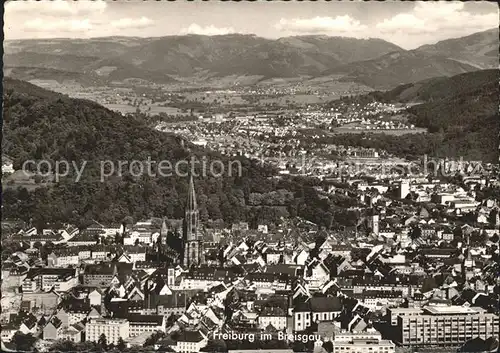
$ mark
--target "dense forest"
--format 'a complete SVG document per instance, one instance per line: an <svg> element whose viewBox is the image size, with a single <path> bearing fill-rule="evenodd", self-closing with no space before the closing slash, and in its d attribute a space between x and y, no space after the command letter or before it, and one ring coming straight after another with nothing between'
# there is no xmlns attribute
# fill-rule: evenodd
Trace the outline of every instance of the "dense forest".
<svg viewBox="0 0 500 353"><path fill-rule="evenodd" d="M184 205L187 193L188 180L186 176L151 177L146 175L136 176L126 171L120 176L107 177L101 183L100 172L100 161L109 160L114 162L135 160L144 161L149 158L153 161L167 160L173 164L181 160L189 161L194 157L200 160L206 157L207 161L220 160L227 166L228 159L214 152L203 150L173 135L157 131L149 127L146 121L134 116L123 116L90 101L74 99L48 91L22 81L5 79L4 86L3 152L13 159L15 168L19 168L25 160L48 160L53 164L60 160L73 161L78 165L87 160L82 177L77 183L73 170L58 182L29 191L24 188L6 188L3 195L3 215L7 218L19 218L36 226L42 226L47 223L73 223L83 227L93 219L104 222L119 222L129 215L137 220L152 216L178 219L184 217ZM228 224L238 221L248 221L253 227L262 222L278 222L280 217L300 216L324 226L351 225L356 221L356 215L343 209L346 200L333 197L321 198L314 188L316 182L302 178L276 179L274 170L244 158L240 158L242 175L197 177L195 181L201 220L222 219ZM350 204L357 204L353 199Z"/></svg>
<svg viewBox="0 0 500 353"><path fill-rule="evenodd" d="M500 131L499 103L498 99L499 91L498 85L500 76L498 70L483 70L449 77L441 77L410 84L402 85L388 92L372 92L366 95L346 99L353 102L364 103L375 101L388 103L405 102L416 102L421 103L407 109L410 114L410 121L419 127L427 128L429 133L425 134L408 134L401 136L389 136L381 134L366 134L358 136L343 135L334 137L338 144L344 141L348 144L368 147L385 148L388 152L401 156L427 154L442 157L462 157L467 160L481 160L485 162L498 162L498 138Z"/></svg>

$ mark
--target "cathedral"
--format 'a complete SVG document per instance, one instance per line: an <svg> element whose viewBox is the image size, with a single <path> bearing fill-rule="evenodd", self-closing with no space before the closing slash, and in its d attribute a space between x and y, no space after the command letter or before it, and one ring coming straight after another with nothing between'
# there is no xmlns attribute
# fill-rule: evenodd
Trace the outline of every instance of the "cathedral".
<svg viewBox="0 0 500 353"><path fill-rule="evenodd" d="M203 242L201 239L201 232L199 222L199 213L196 200L193 177L190 176L188 195L185 211L185 216L183 224L183 263L184 267L197 266L204 263L204 255Z"/></svg>

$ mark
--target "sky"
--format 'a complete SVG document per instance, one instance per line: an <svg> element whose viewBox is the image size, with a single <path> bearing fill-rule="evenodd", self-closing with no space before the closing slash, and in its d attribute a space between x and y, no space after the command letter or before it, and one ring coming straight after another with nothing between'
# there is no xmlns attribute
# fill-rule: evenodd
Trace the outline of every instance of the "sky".
<svg viewBox="0 0 500 353"><path fill-rule="evenodd" d="M84 38L110 36L154 37L185 34L219 35L232 33L253 34L268 38L276 38L297 35L319 34L360 38L381 38L407 49L412 49L424 44L431 44L446 39L464 36L499 26L499 11L496 3L482 2L428 2L398 1L308 2L256 1L252 2L198 1L194 2L176 1L133 1L121 2L80 0L76 1L57 0L53 1L42 0L38 1L10 1L5 4L4 25L4 39L64 38Z"/></svg>

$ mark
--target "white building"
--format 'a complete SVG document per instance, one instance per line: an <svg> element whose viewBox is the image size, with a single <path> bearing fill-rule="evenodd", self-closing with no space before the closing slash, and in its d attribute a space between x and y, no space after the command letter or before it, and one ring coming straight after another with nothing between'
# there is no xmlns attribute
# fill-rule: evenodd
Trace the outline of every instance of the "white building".
<svg viewBox="0 0 500 353"><path fill-rule="evenodd" d="M138 336L144 333L144 332L148 332L152 334L157 331L165 332L165 326L166 328L165 320L165 316L161 315L147 315L135 314L131 314L127 317L129 324L129 333L130 337Z"/></svg>
<svg viewBox="0 0 500 353"><path fill-rule="evenodd" d="M333 340L333 352L338 353L342 352L371 353L391 353L395 352L395 345L392 341L388 340L368 339L353 339L349 341L343 341Z"/></svg>
<svg viewBox="0 0 500 353"><path fill-rule="evenodd" d="M66 267L74 265L78 265L80 260L78 253L56 253L54 257L53 257L49 255L48 260L48 266L53 267Z"/></svg>
<svg viewBox="0 0 500 353"><path fill-rule="evenodd" d="M129 339L129 321L125 319L106 319L101 318L97 319L91 319L86 325L86 341L98 342L100 335L103 334L105 335L108 343L112 343L116 345L120 337L124 340Z"/></svg>
<svg viewBox="0 0 500 353"><path fill-rule="evenodd" d="M22 284L23 293L35 292L39 290L47 292L53 289L57 291L65 292L78 285L78 275L76 269L66 268L32 268L28 273Z"/></svg>
<svg viewBox="0 0 500 353"><path fill-rule="evenodd" d="M14 173L13 163L11 159L5 156L2 156L2 174L10 173Z"/></svg>
<svg viewBox="0 0 500 353"><path fill-rule="evenodd" d="M324 321L332 321L341 314L342 306L339 297L313 297L308 300L300 303L294 307L293 315L294 321L294 331L302 331L308 328L314 323Z"/></svg>
<svg viewBox="0 0 500 353"><path fill-rule="evenodd" d="M410 184L408 180L402 180L400 184L399 193L399 198L402 199L406 198L410 192Z"/></svg>
<svg viewBox="0 0 500 353"><path fill-rule="evenodd" d="M185 353L196 353L200 352L202 348L208 344L208 338L203 335L200 331L183 331L177 341L176 346L171 346L176 352Z"/></svg>

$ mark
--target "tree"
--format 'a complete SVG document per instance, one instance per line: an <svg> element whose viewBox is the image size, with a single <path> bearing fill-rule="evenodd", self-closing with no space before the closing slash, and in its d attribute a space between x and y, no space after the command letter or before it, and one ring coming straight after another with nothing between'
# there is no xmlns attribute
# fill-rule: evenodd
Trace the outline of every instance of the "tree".
<svg viewBox="0 0 500 353"><path fill-rule="evenodd" d="M176 322L177 318L178 317L174 314L172 314L167 318L166 323L167 327L171 326Z"/></svg>
<svg viewBox="0 0 500 353"><path fill-rule="evenodd" d="M453 231L454 239L459 240L463 239L463 231L461 227L457 225Z"/></svg>
<svg viewBox="0 0 500 353"><path fill-rule="evenodd" d="M323 343L322 348L326 350L325 351L329 353L333 352L334 349L333 344L331 341L328 341Z"/></svg>
<svg viewBox="0 0 500 353"><path fill-rule="evenodd" d="M422 230L419 226L415 226L411 231L410 236L410 238L414 240L418 239L422 237Z"/></svg>
<svg viewBox="0 0 500 353"><path fill-rule="evenodd" d="M102 350L107 350L107 339L104 333L100 335L98 341L98 345L101 351Z"/></svg>
<svg viewBox="0 0 500 353"><path fill-rule="evenodd" d="M55 246L54 245L51 241L47 241L42 247L40 250L40 256L44 261L47 260L47 256L52 252Z"/></svg>
<svg viewBox="0 0 500 353"><path fill-rule="evenodd" d="M144 346L149 346L153 345L159 340L165 336L164 332L158 331L154 333L144 341Z"/></svg>
<svg viewBox="0 0 500 353"><path fill-rule="evenodd" d="M55 344L51 346L49 350L51 351L62 352L73 352L77 351L77 347L75 343L69 340L60 340L53 343Z"/></svg>
<svg viewBox="0 0 500 353"><path fill-rule="evenodd" d="M119 351L123 351L126 347L125 343L122 337L119 337L116 347L117 347Z"/></svg>
<svg viewBox="0 0 500 353"><path fill-rule="evenodd" d="M26 335L19 331L17 331L14 335L12 339L12 344L13 342L15 346L18 351L32 351L34 345L37 340L37 338L32 336L32 334L28 334Z"/></svg>
<svg viewBox="0 0 500 353"><path fill-rule="evenodd" d="M134 220L132 216L127 216L123 219L122 223L127 226L130 226L134 224Z"/></svg>
<svg viewBox="0 0 500 353"><path fill-rule="evenodd" d="M40 184L44 179L41 175L37 174L34 176L34 180L36 184Z"/></svg>
<svg viewBox="0 0 500 353"><path fill-rule="evenodd" d="M495 209L493 209L489 214L488 218L488 222L492 225L494 226L497 225L497 221L499 214L499 212Z"/></svg>
<svg viewBox="0 0 500 353"><path fill-rule="evenodd" d="M206 352L228 352L228 349L226 344L224 340L209 340L207 346L201 349L201 351Z"/></svg>
<svg viewBox="0 0 500 353"><path fill-rule="evenodd" d="M302 341L298 340L296 341L295 341L291 344L293 351L299 353L307 351L307 347L306 346Z"/></svg>

